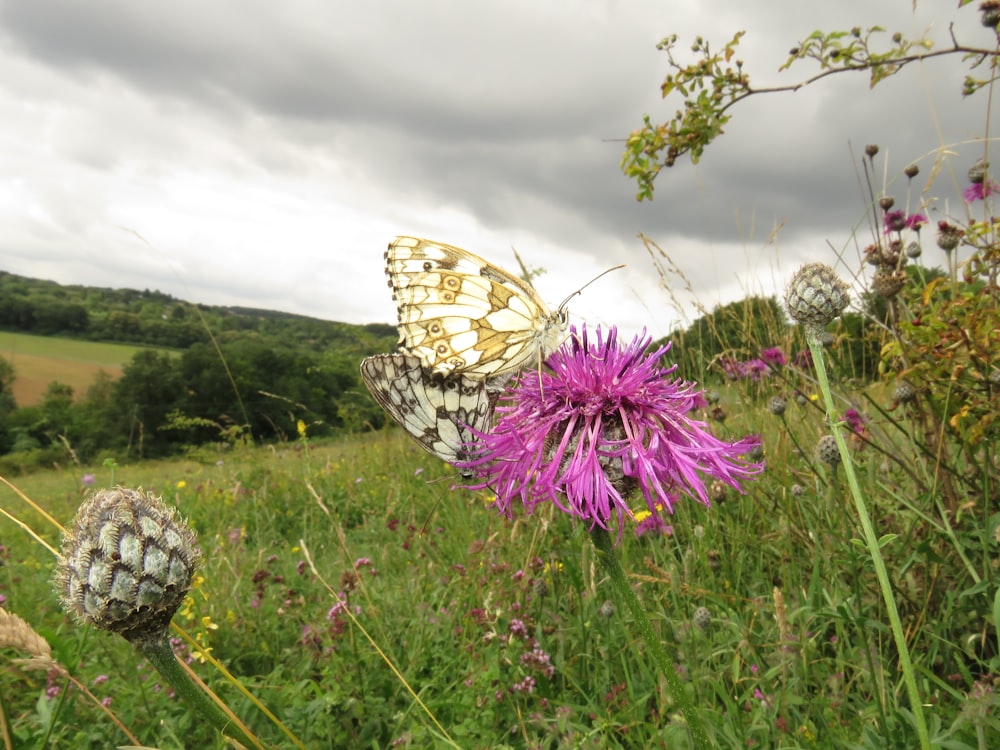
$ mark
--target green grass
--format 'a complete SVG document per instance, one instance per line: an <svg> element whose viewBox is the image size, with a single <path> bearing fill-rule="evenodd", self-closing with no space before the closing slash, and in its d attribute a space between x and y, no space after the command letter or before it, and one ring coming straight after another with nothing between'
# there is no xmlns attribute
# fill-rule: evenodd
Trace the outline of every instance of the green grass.
<svg viewBox="0 0 1000 750"><path fill-rule="evenodd" d="M589 748L686 747L685 734L660 679L636 640L623 609L604 606L614 596L603 580L586 532L551 510L509 522L490 510L488 494L451 489L454 473L393 430L324 444L305 443L114 467L84 467L25 476L17 485L65 524L86 492L80 475L93 471L99 487L115 482L160 493L196 528L206 559L191 604L175 618L279 717L305 747L445 747L480 748ZM825 431L818 410L791 402L783 420L767 413L759 396L728 388L721 403L730 416L718 431L736 436L750 429L764 434L769 470L744 495L720 494L710 510L690 500L679 503L670 538L624 535L620 549L625 568L720 747L907 747L913 735L873 574L838 473L797 452ZM953 552L960 547L987 582L994 575L982 541L989 505L967 508L950 533L935 518L933 503L906 490L907 474L870 447L855 446L857 468L881 531L899 534L885 548L935 732L959 747L975 747L975 724L964 720L987 703L970 700L966 686L984 672L996 637L963 641L958 634L986 634L977 613L988 607L995 586L976 585ZM88 686L101 674L110 679L93 687L144 744L165 748L223 747L185 708L156 686L158 678L116 637L70 623L48 585L52 556L9 521L0 520L4 554L0 585L6 608L24 618L51 642L56 658ZM96 708L72 690L64 700L39 698L51 684L46 674L14 666L11 651L0 674L1 705L18 747L36 747L51 721L55 746L102 748L128 742ZM207 664L194 666L268 747L290 747L287 739ZM0 503L55 543L59 535L5 488ZM905 435L884 419L875 424L883 447L899 452ZM345 597L377 649L336 605L332 590ZM534 693L511 691L527 677L535 678ZM700 606L712 617L704 629L693 620ZM551 661L555 673L546 676L535 647ZM402 679L419 695L433 721L406 691ZM307 550L321 578L314 577L305 561ZM380 649L403 677L389 670Z"/></svg>
<svg viewBox="0 0 1000 750"><path fill-rule="evenodd" d="M40 402L48 385L54 381L72 386L77 397L83 395L101 369L114 377L120 376L124 365L129 362L134 354L144 348L122 344L85 341L74 339L40 336L0 331L0 354L14 366L16 378L12 390L18 406L28 406Z"/></svg>

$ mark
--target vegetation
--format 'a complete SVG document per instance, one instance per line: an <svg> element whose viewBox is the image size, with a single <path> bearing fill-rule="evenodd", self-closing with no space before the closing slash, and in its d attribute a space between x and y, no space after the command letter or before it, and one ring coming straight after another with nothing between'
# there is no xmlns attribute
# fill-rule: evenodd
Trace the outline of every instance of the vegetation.
<svg viewBox="0 0 1000 750"><path fill-rule="evenodd" d="M171 455L203 446L216 451L244 441L268 442L294 436L301 419L317 437L382 425L384 417L359 383L356 366L363 356L395 346L395 329L388 325L354 326L259 310L194 306L157 292L97 289L56 284L0 273L0 324L16 330L82 337L80 341L52 345L50 352L60 351L60 362L69 373L94 372L94 365L80 364L80 358L110 357L105 344L98 355L90 339L122 340L145 344L147 348L132 348L118 378L100 370L84 390L59 379L48 383L36 403L20 405L12 398L20 368L0 357L0 467L8 473L69 462L89 462L101 456L120 460Z"/></svg>
<svg viewBox="0 0 1000 750"><path fill-rule="evenodd" d="M310 415L289 398L283 413L245 383L271 369L283 394L312 394L301 349L274 351L249 336L219 345L193 344L179 357L143 351L105 391L135 407L128 425L167 424L154 434L135 429L144 451L175 431L194 443L227 427L262 431L281 424L287 439L265 449L234 438L225 452L202 448L174 461L94 462L27 475L3 489L0 604L27 622L0 621L0 735L5 747L152 745L163 748L225 747L161 682L125 641L71 623L48 582L59 529L92 486L139 485L164 495L196 529L206 562L175 622L175 652L217 692L262 747L690 748L687 726L654 659L632 637L633 615L614 600L587 532L549 503L510 521L496 514L492 495L451 488L456 474L394 430L316 438L319 418L289 427L293 415ZM775 300L750 299L709 312L673 341L683 374L709 387L699 414L722 440L760 434L766 470L740 494L721 482L711 486L712 508L681 500L668 528L629 518L616 553L714 746L740 748L933 748L988 750L1000 736L1000 506L1000 366L1000 223L989 199L1000 192L982 164L973 164L963 197L969 219L948 218L925 230L933 180L911 210L909 184L921 166L908 164L894 183L870 188L873 234L862 241L853 310L822 329L808 314L808 286L795 294L807 306L808 340ZM55 385L39 409L49 424L70 425L75 402ZM199 420L183 393L189 386L231 419ZM364 406L351 413L342 389L333 419L363 424ZM866 178L889 171L871 144L861 165ZM945 267L925 262L933 241Z"/></svg>

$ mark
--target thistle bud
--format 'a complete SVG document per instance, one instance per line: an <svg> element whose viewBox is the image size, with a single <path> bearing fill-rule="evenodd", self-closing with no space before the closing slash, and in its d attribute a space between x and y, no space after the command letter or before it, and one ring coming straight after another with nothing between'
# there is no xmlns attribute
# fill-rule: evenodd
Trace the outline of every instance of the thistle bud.
<svg viewBox="0 0 1000 750"><path fill-rule="evenodd" d="M785 399L779 396L775 396L770 398L767 404L767 408L770 413L777 416L780 416L784 414L787 406L787 403Z"/></svg>
<svg viewBox="0 0 1000 750"><path fill-rule="evenodd" d="M817 458L830 466L834 466L840 463L841 459L838 446L836 440L833 435L824 435L817 443L816 450Z"/></svg>
<svg viewBox="0 0 1000 750"><path fill-rule="evenodd" d="M792 318L818 336L822 329L842 313L849 303L848 287L829 266L821 263L810 263L801 267L791 280L786 290L785 302Z"/></svg>
<svg viewBox="0 0 1000 750"><path fill-rule="evenodd" d="M121 635L131 642L163 638L173 616L190 588L194 573L201 556L195 535L183 522L175 519L175 510L164 505L160 499L139 491L118 487L96 493L81 505L72 526L65 534L55 579L65 609L82 621Z"/></svg>

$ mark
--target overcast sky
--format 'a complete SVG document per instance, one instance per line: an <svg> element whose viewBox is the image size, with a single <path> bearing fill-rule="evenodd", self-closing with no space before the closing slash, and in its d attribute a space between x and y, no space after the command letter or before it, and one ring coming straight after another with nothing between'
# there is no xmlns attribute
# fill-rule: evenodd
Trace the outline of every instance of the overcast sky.
<svg viewBox="0 0 1000 750"><path fill-rule="evenodd" d="M529 265L548 270L535 284L552 305L611 265L625 261L629 267L602 279L571 302L572 319L664 334L682 320L637 235L640 231L660 243L704 307L779 288L802 261L836 262L835 250L846 249L844 275L861 269L851 229L869 237L851 153L877 142L888 156L890 180L922 156L919 189L943 145L955 153L927 194L939 211L961 212L965 171L983 145L953 145L983 135L987 93L961 98L962 62L956 57L908 69L871 91L865 74L839 75L798 93L759 96L733 108L733 121L696 167L684 158L659 179L654 201L640 204L619 168L624 139L645 114L668 120L678 105L658 97L667 61L654 45L667 34L679 34L681 55L697 34L721 47L737 30L747 30L739 54L754 86L792 83L817 71L810 62L778 74L791 46L814 30L876 24L948 45L948 21L961 41L980 47L995 42L973 6L921 1L914 15L911 0L848 0L834 4L778 0L457 1L203 0L0 0L0 270L66 283L156 289L193 302L260 307L355 323L396 322L382 267L382 251L398 233L457 244L514 271L513 245ZM941 252L925 237L925 259L936 265ZM905 178L889 189L903 203ZM693 296L681 292L685 313Z"/></svg>

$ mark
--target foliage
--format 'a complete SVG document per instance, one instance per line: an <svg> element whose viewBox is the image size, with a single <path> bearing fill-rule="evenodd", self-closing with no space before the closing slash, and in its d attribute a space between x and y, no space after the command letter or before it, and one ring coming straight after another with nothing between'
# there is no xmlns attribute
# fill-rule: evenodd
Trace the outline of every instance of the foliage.
<svg viewBox="0 0 1000 750"><path fill-rule="evenodd" d="M1000 59L996 49L972 47L960 43L952 37L951 47L934 50L932 41L926 38L909 40L898 32L890 35L880 26L826 32L818 30L793 47L781 70L785 70L806 59L818 64L820 72L807 79L788 85L764 88L754 88L736 52L745 31L738 32L718 51L703 37L697 37L689 49L695 56L694 62L684 62L677 54L677 35L665 37L656 47L666 54L669 72L661 86L662 97L667 100L672 96L683 99L671 120L656 124L648 114L643 117L643 125L627 137L621 167L626 176L637 181L637 200L652 199L655 181L664 167L672 167L677 159L687 153L696 164L710 143L722 134L731 117L730 108L749 97L763 94L795 91L833 74L849 72L867 72L872 88L912 63L943 56L960 55L973 70L985 66L989 72L985 78L965 77L962 86L963 95L972 95L997 79L997 66ZM982 9L984 26L996 30L996 10L985 3Z"/></svg>

